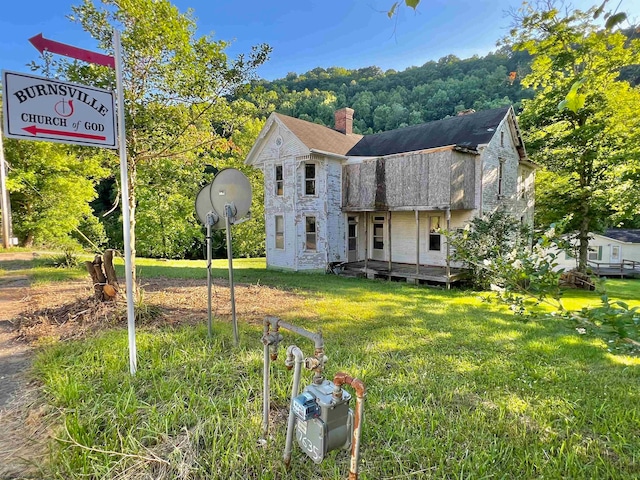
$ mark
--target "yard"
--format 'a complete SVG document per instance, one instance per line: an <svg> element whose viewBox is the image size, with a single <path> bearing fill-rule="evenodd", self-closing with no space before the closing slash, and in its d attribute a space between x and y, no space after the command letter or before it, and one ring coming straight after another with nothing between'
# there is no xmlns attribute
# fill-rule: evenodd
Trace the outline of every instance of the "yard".
<svg viewBox="0 0 640 480"><path fill-rule="evenodd" d="M266 271L263 260L235 260L241 346L234 348L229 315L226 261L215 260L214 336L208 340L206 324L206 273L203 262L139 260L140 277L146 292L140 304L149 315L137 328L138 372L133 378L128 372L126 321L103 320L97 329L88 328L92 321L80 315L62 325L49 326L31 339L41 345L32 372L40 384L38 406L48 429L50 456L38 469L45 478L79 478L344 479L349 467L348 451L331 452L321 465L314 464L295 444L290 472L285 471L282 459L292 373L284 367L284 347L296 343L307 356L314 352L310 341L285 331L279 358L272 365L271 439L260 443L262 406L262 317L269 314L310 330L322 330L328 357L327 376L341 370L362 379L367 387L360 467L361 479L484 478L638 478L640 474L640 356L627 345L597 332L580 333L569 320L547 317L526 322L472 291L430 289L398 283ZM640 281L609 280L608 296L640 305ZM598 294L571 290L565 303L572 308L598 302ZM37 332L36 318L46 323L46 316L72 302L63 295L58 306L32 313L30 331ZM55 285L75 285L75 294L86 299L90 294L86 281ZM73 328L83 331L78 340L58 341L59 336L73 337ZM303 370L302 386L310 383L311 373ZM41 281L50 281L49 274L36 268Z"/></svg>

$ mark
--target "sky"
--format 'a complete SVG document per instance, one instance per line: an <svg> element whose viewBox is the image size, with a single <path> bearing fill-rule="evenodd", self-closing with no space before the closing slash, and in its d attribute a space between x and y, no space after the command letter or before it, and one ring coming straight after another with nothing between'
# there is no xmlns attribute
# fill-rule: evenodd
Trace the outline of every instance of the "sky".
<svg viewBox="0 0 640 480"><path fill-rule="evenodd" d="M416 12L402 7L397 18L389 19L386 13L395 0L277 0L269 2L261 0L173 0L174 4L182 11L192 8L197 21L199 34L213 34L214 39L233 42L226 52L231 56L250 51L252 45L267 43L274 48L270 60L257 71L258 75L268 80L285 77L290 71L300 74L315 68L337 66L353 69L376 65L384 70L393 69L399 71L453 54L463 59L475 54L482 55L496 49L496 41L507 34L511 20L506 12L521 5L520 0L422 0ZM84 48L95 49L95 43L86 32L66 18L73 6L82 0L30 0L27 7L19 0L0 0L0 69L29 73L28 64L40 56L27 39L40 33L46 38ZM640 0L611 0L610 5L628 13L630 19L640 22ZM574 0L570 4L585 10L599 0Z"/></svg>

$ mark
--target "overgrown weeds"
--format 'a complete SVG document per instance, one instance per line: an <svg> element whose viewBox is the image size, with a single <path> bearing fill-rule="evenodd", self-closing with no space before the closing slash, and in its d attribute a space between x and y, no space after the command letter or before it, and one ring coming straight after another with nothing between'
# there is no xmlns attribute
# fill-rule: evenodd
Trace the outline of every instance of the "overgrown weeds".
<svg viewBox="0 0 640 480"><path fill-rule="evenodd" d="M629 387L640 383L640 358L607 352L607 342L588 333L579 336L566 320L533 319L517 323L503 306L483 303L473 294L457 291L438 291L401 284L312 275L284 274L255 269L240 274L298 292L305 300L279 312L282 319L312 330L323 329L328 357L327 375L343 369L367 384L361 470L361 479L422 478L637 478L640 447L637 431L640 391ZM138 329L138 372L134 377L128 374L127 337L125 330L109 332L86 341L60 344L44 350L35 365L49 402L59 410L52 462L46 466L45 475L53 478L330 479L343 479L348 471L348 452L331 452L323 463L317 466L295 446L290 473L286 472L281 460L285 431L283 420L293 379L280 358L271 367L273 421L267 445L260 444L262 409L262 330L240 318L240 347L234 347L229 322L215 320L213 338L208 340L204 314L200 327ZM313 344L284 331L282 346L296 344L311 355ZM589 292L572 292L570 300L583 304L598 298ZM624 283L623 295L637 298L640 287ZM303 385L310 381L310 373L304 372Z"/></svg>

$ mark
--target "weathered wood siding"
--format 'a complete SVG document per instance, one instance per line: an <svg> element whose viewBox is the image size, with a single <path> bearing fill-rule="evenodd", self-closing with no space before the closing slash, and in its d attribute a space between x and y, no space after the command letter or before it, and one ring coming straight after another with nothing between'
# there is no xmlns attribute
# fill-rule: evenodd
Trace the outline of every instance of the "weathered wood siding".
<svg viewBox="0 0 640 480"><path fill-rule="evenodd" d="M327 254L327 262L342 262L347 260L347 244L345 220L345 214L343 214L341 209L342 203L342 162L334 159L328 159L325 161L326 183L326 191L324 208L327 216L326 230Z"/></svg>
<svg viewBox="0 0 640 480"><path fill-rule="evenodd" d="M534 187L535 173L533 168L521 162L511 131L508 115L498 127L495 134L490 142L482 152L482 214L488 214L502 207L517 219L521 219L527 225L533 225L533 213L535 201L534 194ZM501 159L503 163L503 182L502 195L498 191L498 182L499 166Z"/></svg>
<svg viewBox="0 0 640 480"><path fill-rule="evenodd" d="M449 150L429 153L404 154L374 159L368 159L361 162L348 164L343 167L343 209L347 211L381 211L417 207L430 208L440 206L449 206L456 209L471 209L475 207L475 156Z"/></svg>

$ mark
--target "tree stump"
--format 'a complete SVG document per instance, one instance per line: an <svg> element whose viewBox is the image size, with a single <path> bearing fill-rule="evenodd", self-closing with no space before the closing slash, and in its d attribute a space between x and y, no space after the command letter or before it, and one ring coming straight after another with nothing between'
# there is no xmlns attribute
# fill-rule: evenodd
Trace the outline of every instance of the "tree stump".
<svg viewBox="0 0 640 480"><path fill-rule="evenodd" d="M85 263L86 268L91 277L94 288L94 297L101 302L113 300L116 296L119 289L117 278L113 264L113 260L114 250L106 250L104 258L100 255L95 256L93 262L87 261Z"/></svg>

